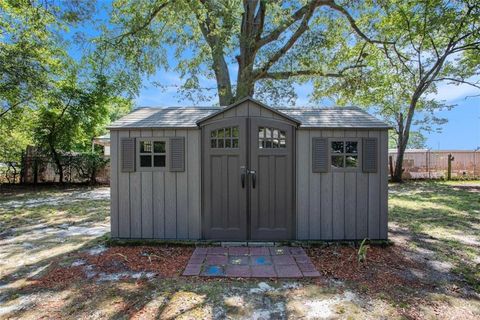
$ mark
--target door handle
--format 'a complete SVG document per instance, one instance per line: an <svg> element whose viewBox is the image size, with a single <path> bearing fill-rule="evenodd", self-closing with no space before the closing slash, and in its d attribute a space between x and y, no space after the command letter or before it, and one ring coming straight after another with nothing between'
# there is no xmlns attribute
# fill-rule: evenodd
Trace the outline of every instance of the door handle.
<svg viewBox="0 0 480 320"><path fill-rule="evenodd" d="M250 174L253 176L251 176L252 178L252 188L255 188L256 186L256 170L250 170Z"/></svg>
<svg viewBox="0 0 480 320"><path fill-rule="evenodd" d="M245 184L246 174L247 170L245 166L241 166L240 168L241 172L241 182L242 188L245 188Z"/></svg>

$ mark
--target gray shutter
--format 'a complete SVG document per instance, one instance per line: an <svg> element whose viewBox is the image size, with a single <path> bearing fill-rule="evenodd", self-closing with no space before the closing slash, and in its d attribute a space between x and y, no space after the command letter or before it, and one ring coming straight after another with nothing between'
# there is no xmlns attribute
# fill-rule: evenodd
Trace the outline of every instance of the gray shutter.
<svg viewBox="0 0 480 320"><path fill-rule="evenodd" d="M180 172L185 171L185 144L184 137L171 137L169 143L169 154L168 152L169 160L169 171Z"/></svg>
<svg viewBox="0 0 480 320"><path fill-rule="evenodd" d="M328 166L329 160L328 162L329 152L328 143L328 139L324 138L312 138L312 172L321 173L328 172Z"/></svg>
<svg viewBox="0 0 480 320"><path fill-rule="evenodd" d="M134 172L135 170L135 160L136 156L135 149L135 138L123 138L120 140L121 144L121 172Z"/></svg>
<svg viewBox="0 0 480 320"><path fill-rule="evenodd" d="M370 173L376 173L378 166L378 138L363 138L362 154L363 152L362 162L363 172Z"/></svg>

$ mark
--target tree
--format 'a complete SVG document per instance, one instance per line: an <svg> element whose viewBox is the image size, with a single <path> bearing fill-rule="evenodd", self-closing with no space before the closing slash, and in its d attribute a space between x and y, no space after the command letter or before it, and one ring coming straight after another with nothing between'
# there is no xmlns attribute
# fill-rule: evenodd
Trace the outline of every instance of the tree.
<svg viewBox="0 0 480 320"><path fill-rule="evenodd" d="M392 180L401 181L404 152L409 143L412 127L430 130L447 120L435 117L435 110L452 107L434 98L438 82L446 82L456 84L467 84L480 88L479 82L474 81L480 70L480 4L475 1L447 1L441 0L399 1L381 1L379 5L382 10L377 11L374 26L377 32L392 40L393 44L369 45L368 54L362 62L367 65L362 80L352 85L352 78L320 83L316 82L316 99L330 95L335 96L339 104L352 103L375 109L394 127L397 143L397 160Z"/></svg>
<svg viewBox="0 0 480 320"><path fill-rule="evenodd" d="M64 68L62 61L67 54L65 49L66 43L58 34L70 25L75 24L89 16L94 8L87 2L71 1L57 4L55 0L49 1L34 0L30 1L20 0L5 0L0 2L0 121L2 121L6 114L16 109L24 107L35 108L36 100L43 98L43 94L51 88L52 80L59 76Z"/></svg>
<svg viewBox="0 0 480 320"><path fill-rule="evenodd" d="M347 46L359 43L384 43L379 40L374 40L375 34L368 36L360 30L352 13L357 9L352 3L347 10L347 2L340 4L332 0L286 1L244 0L221 1L205 0L196 1L188 0L169 1L165 0L150 1L116 0L113 4L110 21L102 38L96 40L98 47L98 58L107 61L116 61L109 66L119 69L133 91L137 90L144 75L153 75L159 68L166 69L173 68L180 73L184 82L179 90L187 95L204 91L200 84L200 79L213 78L216 84L214 92L218 94L220 105L227 105L246 96L253 96L256 88L263 87L269 90L283 90L282 97L291 93L292 84L304 82L314 77L340 77L352 69L361 68L362 52L358 51L358 56L347 56L342 54L342 48L337 45L338 38L348 38ZM204 96L200 93L194 97L198 99ZM236 72L236 77L232 77L232 72Z"/></svg>
<svg viewBox="0 0 480 320"><path fill-rule="evenodd" d="M55 89L48 94L46 105L40 106L37 124L35 128L35 138L38 146L49 153L55 164L59 177L59 182L64 183L64 166L68 158L65 155L72 151L86 151L90 148L92 139L101 131L109 120L109 111L106 103L109 97L107 83L105 77L99 75L94 81L80 82L74 69L66 80L61 81Z"/></svg>

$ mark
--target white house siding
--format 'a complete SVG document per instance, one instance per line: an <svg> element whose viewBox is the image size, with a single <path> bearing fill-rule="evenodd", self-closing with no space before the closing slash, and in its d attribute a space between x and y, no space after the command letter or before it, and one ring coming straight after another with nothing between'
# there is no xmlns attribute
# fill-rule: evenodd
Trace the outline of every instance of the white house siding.
<svg viewBox="0 0 480 320"><path fill-rule="evenodd" d="M304 129L300 128L297 133L296 194L296 216L297 238L301 240L350 240L367 238L372 239L387 239L388 193L388 137L387 130L341 129ZM360 167L357 172L342 172L312 173L312 137L336 138L352 137L356 138L373 137L378 138L378 171L374 173L363 173Z"/></svg>
<svg viewBox="0 0 480 320"><path fill-rule="evenodd" d="M174 239L199 239L201 235L201 170L200 161L201 133L199 129L188 129L129 129L111 130L112 175L111 182L111 233L113 238ZM174 172L164 171L123 173L120 169L119 143L122 137L174 137L177 136L185 137L185 172Z"/></svg>

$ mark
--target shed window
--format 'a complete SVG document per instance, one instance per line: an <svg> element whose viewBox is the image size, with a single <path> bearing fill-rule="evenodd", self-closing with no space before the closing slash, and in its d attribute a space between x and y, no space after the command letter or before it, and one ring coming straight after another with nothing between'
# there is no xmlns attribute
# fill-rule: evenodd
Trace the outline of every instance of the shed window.
<svg viewBox="0 0 480 320"><path fill-rule="evenodd" d="M286 148L286 133L285 131L274 128L263 127L259 127L258 132L259 149L270 148Z"/></svg>
<svg viewBox="0 0 480 320"><path fill-rule="evenodd" d="M148 169L163 168L166 166L166 141L162 140L154 140L147 139L143 140L139 140L139 155L139 166L140 170L144 169Z"/></svg>
<svg viewBox="0 0 480 320"><path fill-rule="evenodd" d="M331 164L332 168L357 168L359 164L358 159L358 141L344 140L335 140L331 142Z"/></svg>
<svg viewBox="0 0 480 320"><path fill-rule="evenodd" d="M239 148L239 130L238 125L234 127L229 127L217 129L210 132L210 144L211 148L218 149L228 148L226 149L234 148Z"/></svg>

